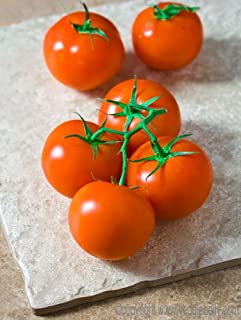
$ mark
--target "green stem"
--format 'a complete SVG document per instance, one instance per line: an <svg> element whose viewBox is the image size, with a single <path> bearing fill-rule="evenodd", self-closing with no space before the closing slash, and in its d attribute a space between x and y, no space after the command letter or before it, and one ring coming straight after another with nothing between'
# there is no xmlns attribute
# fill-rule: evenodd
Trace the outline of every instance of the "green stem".
<svg viewBox="0 0 241 320"><path fill-rule="evenodd" d="M86 19L85 17L85 22L88 21L90 21L90 16L89 11L87 5L83 2L82 1L80 2L83 6L85 11Z"/></svg>
<svg viewBox="0 0 241 320"><path fill-rule="evenodd" d="M154 10L154 14L157 20L161 20L165 21L169 20L174 17L178 15L179 13L183 11L190 12L195 12L201 8L197 7L189 7L184 5L176 4L169 4L162 8L162 9L157 5L152 6L153 10Z"/></svg>
<svg viewBox="0 0 241 320"><path fill-rule="evenodd" d="M121 150L123 162L122 167L122 172L119 182L120 187L125 185L126 176L127 172L128 160L127 151L127 147L129 142L129 138L126 134L124 137L124 141Z"/></svg>
<svg viewBox="0 0 241 320"><path fill-rule="evenodd" d="M93 141L99 138L100 138L103 133L110 133L112 134L124 136L125 134L125 132L112 129L105 127L98 129L93 135L92 134L91 140L93 140Z"/></svg>
<svg viewBox="0 0 241 320"><path fill-rule="evenodd" d="M164 150L160 145L156 136L152 134L152 133L146 125L144 125L143 129L147 134L149 137L153 147L153 149L156 154L160 154L161 157L165 157L165 155L166 155Z"/></svg>
<svg viewBox="0 0 241 320"><path fill-rule="evenodd" d="M102 37L108 41L109 41L109 39L104 31L98 28L93 27L91 23L90 14L88 8L86 4L80 1L80 2L84 8L85 14L85 21L83 25L76 24L72 23L73 28L79 33L82 34L89 34L92 40L92 36L95 35Z"/></svg>
<svg viewBox="0 0 241 320"><path fill-rule="evenodd" d="M97 131L93 134L92 139L96 139L96 138L100 139L101 135L106 132L123 136L123 144L121 148L122 158L123 162L122 167L122 173L119 181L119 185L124 185L125 183L127 171L128 161L127 149L129 141L132 136L138 132L142 130L146 131L154 145L157 148L156 153L160 154L164 156L165 154L164 150L162 148L159 144L157 138L151 133L147 127L148 124L157 116L161 114L163 114L163 109L151 109L148 116L140 122L137 126L132 129L128 131L119 131L107 128L103 126Z"/></svg>

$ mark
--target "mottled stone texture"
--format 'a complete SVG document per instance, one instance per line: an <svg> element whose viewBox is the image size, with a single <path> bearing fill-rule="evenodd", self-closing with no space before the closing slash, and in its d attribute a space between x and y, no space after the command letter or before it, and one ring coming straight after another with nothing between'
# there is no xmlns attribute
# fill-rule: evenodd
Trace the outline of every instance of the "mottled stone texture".
<svg viewBox="0 0 241 320"><path fill-rule="evenodd" d="M138 11L143 7L143 3L130 1L123 4L110 4L96 8L96 11L101 12L113 19L118 26L126 44L127 56L125 64L118 76L102 88L87 94L81 94L66 88L51 78L43 62L41 51L43 33L59 17L55 16L37 19L0 29L1 48L0 55L1 76L0 81L0 113L1 165L0 169L1 185L0 201L2 222L10 245L24 276L27 293L31 306L39 312L44 308L78 299L78 303L86 301L89 297L102 294L102 298L119 290L131 287L141 282L143 286L171 280L170 278L199 269L228 261L232 264L239 262L241 255L240 183L241 179L240 154L241 60L241 9L234 0L221 3L217 0L207 3L200 13L204 24L206 40L201 54L193 64L181 71L164 73L149 70L132 54L130 34L131 22ZM73 112L77 111L91 119L96 119L97 97L101 97L112 85L134 74L160 82L173 92L179 102L183 119L182 132L193 132L195 140L206 149L212 160L215 172L215 182L210 198L199 211L180 221L158 224L153 237L145 248L127 261L112 263L100 261L84 253L73 241L69 233L67 223L67 213L69 200L63 198L48 186L41 172L40 163L41 150L45 137L54 126L65 120L73 117Z"/></svg>

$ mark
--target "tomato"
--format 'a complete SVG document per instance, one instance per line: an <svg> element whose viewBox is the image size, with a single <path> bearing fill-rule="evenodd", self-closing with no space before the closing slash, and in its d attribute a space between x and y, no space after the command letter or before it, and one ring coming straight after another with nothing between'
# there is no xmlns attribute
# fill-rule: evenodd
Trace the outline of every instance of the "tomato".
<svg viewBox="0 0 241 320"><path fill-rule="evenodd" d="M149 200L153 207L158 218L163 219L176 219L187 215L198 209L206 199L211 189L213 178L212 166L208 157L204 151L196 144L184 139L182 139L173 145L171 152L198 152L197 154L177 156L167 160L165 164L161 167L152 175L147 178L150 173L157 167L157 161L133 162L129 162L127 174L127 186L141 186L140 191ZM130 159L131 161L147 157L154 154L151 145L147 142L136 150ZM173 139L169 137L162 137L157 139L162 147L163 147Z"/></svg>
<svg viewBox="0 0 241 320"><path fill-rule="evenodd" d="M125 259L132 255L142 248L150 237L154 227L155 221L155 214L149 202L137 192L126 187L113 184L101 181L97 181L86 185L80 189L73 199L69 211L69 226L71 232L78 245L90 254L99 258L109 260L120 260Z"/></svg>
<svg viewBox="0 0 241 320"><path fill-rule="evenodd" d="M111 21L100 15L94 13L90 13L78 12L74 12L62 18L48 30L44 40L44 55L47 66L54 77L64 84L78 90L88 90L96 88L100 86L113 77L118 71L122 65L125 56L123 44L118 31ZM86 20L87 29L92 28L90 32L86 31L80 31ZM88 20L91 23L90 28Z"/></svg>
<svg viewBox="0 0 241 320"><path fill-rule="evenodd" d="M148 100L157 96L161 97L155 102L148 107L156 109L163 108L167 110L166 114L157 116L148 126L151 132L156 136L168 135L173 136L177 135L179 133L181 124L181 118L178 105L174 97L166 88L155 82L150 80L138 79L137 82L137 97L136 101L138 105L141 105ZM129 102L131 97L135 80L133 79L122 82L113 87L104 97L105 99L120 101L128 105L127 113L134 113L134 118L128 128L129 131L138 125L142 119L136 116L138 113ZM98 119L98 123L101 125L106 118L106 114L112 114L124 111L117 105L103 101L100 107ZM106 125L106 127L121 131L123 131L126 123L126 116L117 117L117 116L108 115ZM132 153L135 149L148 140L147 134L142 130L131 137L128 147L129 153ZM140 113L147 117L148 112L144 110Z"/></svg>
<svg viewBox="0 0 241 320"><path fill-rule="evenodd" d="M53 130L48 137L45 143L42 154L42 167L45 175L48 181L57 191L66 196L72 198L79 189L86 184L97 179L108 181L111 181L111 176L118 180L121 173L122 159L119 153L120 148L120 144L100 144L98 147L98 151L95 160L93 149L90 144L75 137L65 138L67 136L73 134L78 134L82 136L86 136L84 126L82 120L72 120L63 123ZM95 124L87 121L87 124L92 133L96 132L99 127ZM100 139L107 141L116 140L116 137L106 133Z"/></svg>
<svg viewBox="0 0 241 320"><path fill-rule="evenodd" d="M173 16L173 10L177 10L170 7L171 3L175 8L182 5L170 2L163 2L154 8L151 7L144 10L137 16L134 22L132 30L132 35L133 45L136 53L145 64L153 68L163 70L173 70L181 68L190 63L199 54L203 41L203 31L201 22L197 14L190 8L186 10L182 10L177 14ZM162 13L158 15L158 8L167 13L163 19L159 17L164 14ZM170 15L168 19L168 11Z"/></svg>

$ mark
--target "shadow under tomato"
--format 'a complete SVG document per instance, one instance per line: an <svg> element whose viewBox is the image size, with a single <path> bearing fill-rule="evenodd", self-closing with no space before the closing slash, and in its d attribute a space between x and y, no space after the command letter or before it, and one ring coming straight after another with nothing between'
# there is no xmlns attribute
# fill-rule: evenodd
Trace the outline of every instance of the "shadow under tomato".
<svg viewBox="0 0 241 320"><path fill-rule="evenodd" d="M186 69L180 70L180 75L185 77L185 80L189 80L195 82L228 82L236 78L241 78L241 61L240 57L241 47L241 39L232 37L228 39L217 39L209 38L205 39L202 50L196 60L190 65Z"/></svg>
<svg viewBox="0 0 241 320"><path fill-rule="evenodd" d="M123 80L131 77L135 74L139 77L152 79L160 82L164 84L164 86L169 85L182 80L194 82L228 82L236 78L241 78L241 61L240 57L241 47L241 40L235 37L227 39L217 39L209 38L205 39L202 50L197 58L189 65L182 69L174 71L165 71L155 70L145 66L139 58L131 51L127 53L126 61L120 74L120 78Z"/></svg>
<svg viewBox="0 0 241 320"><path fill-rule="evenodd" d="M165 86L175 88L175 85L182 81L189 82L205 83L228 82L236 78L241 78L241 61L240 57L241 47L241 42L239 38L233 38L226 39L217 39L209 38L205 39L203 47L198 57L194 61L194 62L182 69L175 71L165 71L155 70L148 67L138 58L134 51L131 50L127 51L124 63L118 74L105 84L99 88L85 93L88 97L103 97L107 91L120 82L132 78L136 75L140 78L148 79L162 83Z"/></svg>
<svg viewBox="0 0 241 320"><path fill-rule="evenodd" d="M241 39L237 38L221 39L217 40L212 38L207 38L204 42L202 49L198 57L190 65L185 68L178 70L179 71L167 72L164 76L165 81L170 77L170 81L178 81L182 80L200 83L205 82L215 83L224 82L228 82L236 78L241 78L241 61L240 57L241 47Z"/></svg>

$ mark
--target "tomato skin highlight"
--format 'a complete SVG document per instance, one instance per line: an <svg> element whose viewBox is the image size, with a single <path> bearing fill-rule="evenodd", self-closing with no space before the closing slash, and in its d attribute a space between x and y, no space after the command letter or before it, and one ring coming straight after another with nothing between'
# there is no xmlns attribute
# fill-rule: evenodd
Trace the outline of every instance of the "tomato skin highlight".
<svg viewBox="0 0 241 320"><path fill-rule="evenodd" d="M97 181L88 184L78 191L73 199L69 211L69 225L71 233L75 240L80 246L83 249L93 256L107 260L122 260L127 258L135 253L142 248L150 237L155 224L155 215L153 209L147 200L135 191L125 187L101 181Z"/></svg>
<svg viewBox="0 0 241 320"><path fill-rule="evenodd" d="M65 138L67 136L71 134L77 134L85 136L84 126L81 120L72 120L63 123L54 129L47 138L42 153L42 167L45 175L48 181L57 191L66 196L72 198L79 189L86 184L97 179L108 181L111 181L111 176L118 180L121 174L122 159L119 153L120 143L108 145L99 145L96 159L94 159L93 150L89 144L75 137ZM91 122L87 122L93 134L99 127L99 126ZM106 133L102 137L103 140L116 140L116 137Z"/></svg>
<svg viewBox="0 0 241 320"><path fill-rule="evenodd" d="M176 16L168 20L157 20L154 14L153 8L150 7L139 13L134 22L132 29L132 41L136 53L145 64L152 68L162 70L174 70L182 68L189 64L196 58L200 51L203 43L203 30L201 21L198 15L194 12L182 11ZM169 4L178 4L173 2L164 2L158 4L158 7L162 9Z"/></svg>
<svg viewBox="0 0 241 320"><path fill-rule="evenodd" d="M181 117L178 105L174 97L166 88L155 82L150 80L138 79L137 82L137 101L139 105L156 96L160 96L160 99L149 106L152 108L167 108L167 114L157 116L148 126L151 131L156 137L166 135L175 136L179 133L181 125ZM122 82L113 87L105 96L104 99L120 101L128 104L130 99L135 79L131 79ZM103 101L100 106L100 110L98 116L98 122L100 126L106 120L106 114L111 114L122 111L121 107ZM131 137L129 141L128 150L129 154L132 154L137 148L148 140L147 134L142 130ZM106 127L117 130L123 131L126 119L125 117L117 117L108 115ZM129 131L140 123L141 119L134 119L129 127ZM142 113L145 117L148 113L144 111Z"/></svg>
<svg viewBox="0 0 241 320"><path fill-rule="evenodd" d="M172 152L189 151L200 153L184 156L178 156L170 159L156 172L146 180L146 178L155 168L158 162L154 161L150 161L139 163L129 162L127 174L127 186L139 186L141 192L151 203L155 211L157 218L165 220L171 220L183 217L195 211L204 203L210 192L213 181L213 171L211 163L207 155L199 146L192 142L184 139L182 139L172 147ZM149 142L147 142L136 150L136 152L131 156L130 160L135 160L152 155L154 154ZM173 139L169 137L162 137L157 139L162 147L163 147Z"/></svg>
<svg viewBox="0 0 241 320"><path fill-rule="evenodd" d="M91 22L93 26L100 29L105 32L109 40L108 41L104 38L98 35L93 35L91 39L90 34L80 34L73 28L72 24L82 25L85 20L85 12L74 12L62 18L49 29L45 36L43 47L45 60L48 68L54 77L64 84L77 90L84 91L94 89L100 86L112 78L120 69L124 60L125 54L124 46L121 39L118 31L111 21L100 15L94 13L90 13Z"/></svg>

